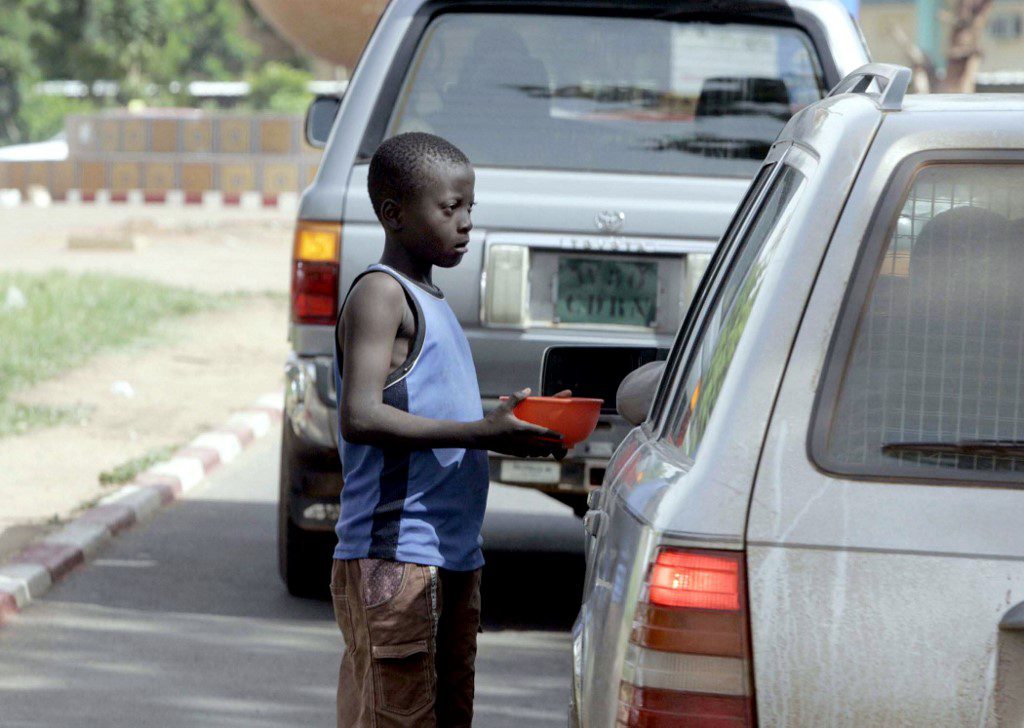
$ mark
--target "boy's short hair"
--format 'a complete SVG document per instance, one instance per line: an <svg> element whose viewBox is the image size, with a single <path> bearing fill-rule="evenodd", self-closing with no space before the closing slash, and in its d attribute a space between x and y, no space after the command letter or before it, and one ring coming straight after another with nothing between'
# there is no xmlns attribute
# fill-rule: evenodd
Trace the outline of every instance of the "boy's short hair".
<svg viewBox="0 0 1024 728"><path fill-rule="evenodd" d="M408 132L387 139L378 147L371 160L368 173L368 190L373 208L379 219L383 201L390 198L401 201L408 195L414 194L431 182L430 171L438 165L470 165L468 157L453 144L436 135L420 132Z"/></svg>

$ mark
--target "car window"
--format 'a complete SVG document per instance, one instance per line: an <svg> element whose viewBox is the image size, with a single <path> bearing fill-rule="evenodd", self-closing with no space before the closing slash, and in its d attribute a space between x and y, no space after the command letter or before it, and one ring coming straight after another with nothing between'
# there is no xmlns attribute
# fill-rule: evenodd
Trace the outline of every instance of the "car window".
<svg viewBox="0 0 1024 728"><path fill-rule="evenodd" d="M707 304L707 298L716 280L725 261L730 257L735 244L735 238L743 228L752 207L761 193L775 166L774 162L763 165L748 188L727 229L709 262L691 300L686 316L676 336L667 359L666 369L655 397L648 422L659 423L667 404L671 386L687 352L686 344L699 318L699 313Z"/></svg>
<svg viewBox="0 0 1024 728"><path fill-rule="evenodd" d="M794 201L805 180L804 174L787 164L777 173L743 235L727 275L718 288L698 344L691 356L681 387L676 394L677 409L667 431L671 439L690 458L695 457L721 390L723 382L760 292L765 274L791 217Z"/></svg>
<svg viewBox="0 0 1024 728"><path fill-rule="evenodd" d="M935 164L919 170L889 230L882 260L864 264L877 266L863 302L848 302L846 311L859 318L851 345L827 371L842 378L834 401L818 404L834 409L822 448L816 447L815 457L827 469L854 474L1024 480L1024 232L1024 165Z"/></svg>
<svg viewBox="0 0 1024 728"><path fill-rule="evenodd" d="M421 130L445 137L464 150L475 165L678 174L753 176L785 122L795 111L825 95L820 65L805 34L795 28L758 24L690 22L628 18L494 13L450 13L439 16L426 30L410 67L388 128L388 135Z"/></svg>

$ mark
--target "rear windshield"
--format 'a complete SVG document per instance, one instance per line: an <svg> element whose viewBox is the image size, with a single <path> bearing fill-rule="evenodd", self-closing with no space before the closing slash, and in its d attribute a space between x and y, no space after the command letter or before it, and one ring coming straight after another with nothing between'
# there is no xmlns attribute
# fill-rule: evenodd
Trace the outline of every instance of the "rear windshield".
<svg viewBox="0 0 1024 728"><path fill-rule="evenodd" d="M820 461L832 471L865 475L1018 481L1024 478L1024 200L1024 166L1006 165L939 164L921 169L905 199L862 309L854 338L844 366L834 412Z"/></svg>
<svg viewBox="0 0 1024 728"><path fill-rule="evenodd" d="M787 27L734 23L720 24L603 17L454 13L441 16L429 26L415 55L388 129L389 135L410 131L424 131L444 136L464 150L475 165L696 175L753 176L786 121L798 109L824 96L824 80L809 40L801 31Z"/></svg>

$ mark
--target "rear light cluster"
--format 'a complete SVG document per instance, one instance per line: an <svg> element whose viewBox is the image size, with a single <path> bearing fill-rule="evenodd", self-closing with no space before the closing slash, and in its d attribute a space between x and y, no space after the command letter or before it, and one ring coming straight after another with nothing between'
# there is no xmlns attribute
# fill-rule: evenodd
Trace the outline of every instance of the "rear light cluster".
<svg viewBox="0 0 1024 728"><path fill-rule="evenodd" d="M295 230L291 290L291 321L298 324L310 324L333 325L337 314L341 236L341 223L312 222L299 220Z"/></svg>
<svg viewBox="0 0 1024 728"><path fill-rule="evenodd" d="M618 726L633 728L741 728L755 725L744 561L742 553L682 550L662 548L651 568L643 599L638 607L628 647L619 697Z"/></svg>
<svg viewBox="0 0 1024 728"><path fill-rule="evenodd" d="M488 248L485 275L484 321L490 324L513 325L526 325L529 318L528 307L529 247L516 245L495 244Z"/></svg>

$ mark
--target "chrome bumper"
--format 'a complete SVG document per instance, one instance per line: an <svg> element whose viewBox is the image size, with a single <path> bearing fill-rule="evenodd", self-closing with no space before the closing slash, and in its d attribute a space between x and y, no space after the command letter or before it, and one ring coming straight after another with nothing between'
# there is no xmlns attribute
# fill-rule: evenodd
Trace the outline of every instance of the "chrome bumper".
<svg viewBox="0 0 1024 728"><path fill-rule="evenodd" d="M304 444L327 449L337 449L337 435L336 397L333 378L332 357L300 357L292 352L285 365L285 415L295 434Z"/></svg>

